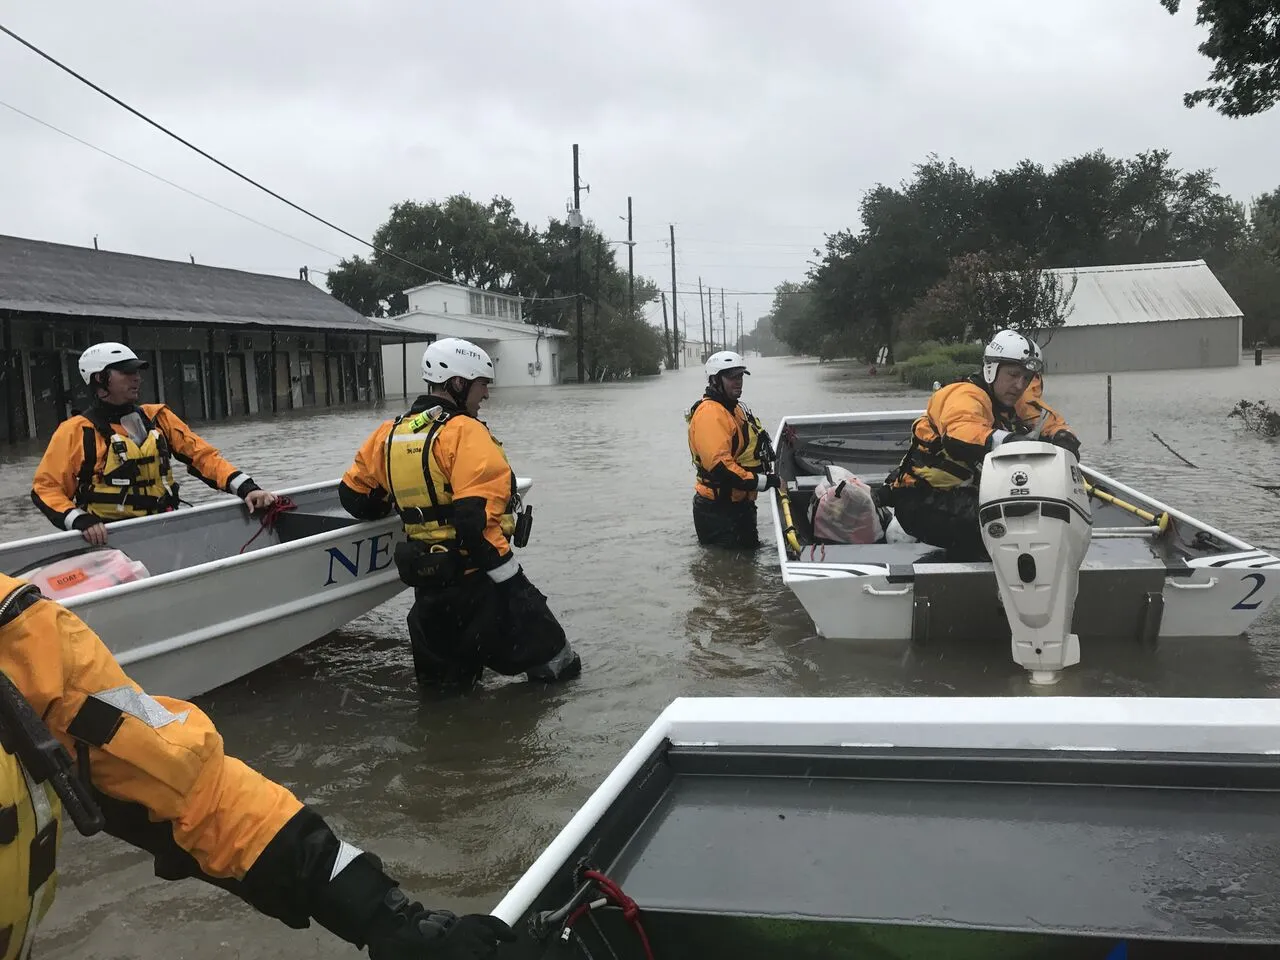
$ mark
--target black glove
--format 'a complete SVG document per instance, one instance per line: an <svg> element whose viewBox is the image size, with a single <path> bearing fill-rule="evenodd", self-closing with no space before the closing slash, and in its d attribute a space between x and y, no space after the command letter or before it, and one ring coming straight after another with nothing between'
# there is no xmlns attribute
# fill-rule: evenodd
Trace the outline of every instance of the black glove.
<svg viewBox="0 0 1280 960"><path fill-rule="evenodd" d="M765 483L764 490L780 488L781 484L780 478L777 474L771 473L765 474Z"/></svg>
<svg viewBox="0 0 1280 960"><path fill-rule="evenodd" d="M368 953L370 960L487 960L497 956L499 941L512 942L517 936L504 921L491 915L471 914L460 918L448 911L426 909L418 902L410 902L397 887L386 895L385 908L375 921L368 935Z"/></svg>
<svg viewBox="0 0 1280 960"><path fill-rule="evenodd" d="M1060 446L1072 453L1078 460L1081 444L1078 438L1068 430L1060 430L1047 440L1051 443Z"/></svg>

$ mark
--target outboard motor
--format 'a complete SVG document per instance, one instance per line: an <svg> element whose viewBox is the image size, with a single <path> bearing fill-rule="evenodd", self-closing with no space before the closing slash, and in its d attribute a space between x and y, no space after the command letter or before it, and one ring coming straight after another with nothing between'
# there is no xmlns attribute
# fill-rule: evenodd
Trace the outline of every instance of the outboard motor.
<svg viewBox="0 0 1280 960"><path fill-rule="evenodd" d="M1031 672L1031 683L1051 685L1060 679L1060 670L1080 662L1079 637L1070 632L1078 586L1079 570L1091 541L1092 519L1082 474L1074 456L1061 447L1037 440L1009 440L985 456L979 489L979 516L982 539L992 559L1000 597L1011 628L1013 659Z"/></svg>

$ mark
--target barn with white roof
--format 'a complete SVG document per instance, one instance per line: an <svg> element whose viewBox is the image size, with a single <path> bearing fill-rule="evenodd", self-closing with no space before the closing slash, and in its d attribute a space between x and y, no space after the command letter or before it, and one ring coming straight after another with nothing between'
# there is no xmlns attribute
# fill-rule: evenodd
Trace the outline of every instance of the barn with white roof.
<svg viewBox="0 0 1280 960"><path fill-rule="evenodd" d="M1047 373L1074 373L1235 366L1241 361L1243 313L1203 260L1047 270L1060 276L1065 290L1075 281L1071 309L1063 327L1037 337L1043 347Z"/></svg>

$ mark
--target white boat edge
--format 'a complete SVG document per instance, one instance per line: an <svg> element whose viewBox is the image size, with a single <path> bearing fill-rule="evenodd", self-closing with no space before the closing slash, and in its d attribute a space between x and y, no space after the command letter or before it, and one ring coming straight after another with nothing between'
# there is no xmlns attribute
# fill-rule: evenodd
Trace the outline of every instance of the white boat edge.
<svg viewBox="0 0 1280 960"><path fill-rule="evenodd" d="M823 697L676 698L664 709L491 912L509 924L516 924L635 776L665 742L687 746L937 748L963 749L1189 753L1280 756L1280 700L1265 698L1046 697Z"/></svg>
<svg viewBox="0 0 1280 960"><path fill-rule="evenodd" d="M86 603L182 581L253 561L266 559L332 537L332 532L322 532L249 552L121 584L69 598L60 603L71 610ZM22 547L39 545L45 543L54 546L64 543L74 544L82 539L78 531L64 531L7 542L5 546ZM343 531L344 535L351 533L363 534L394 527L400 520L392 515L380 520L354 522ZM271 492L287 497L334 487L340 478L277 489ZM198 504L184 510L184 514L225 510L230 506L243 506L223 497L214 501ZM153 522L161 517L130 518L111 523L113 529ZM531 478L517 476L517 486L522 499L534 484Z"/></svg>

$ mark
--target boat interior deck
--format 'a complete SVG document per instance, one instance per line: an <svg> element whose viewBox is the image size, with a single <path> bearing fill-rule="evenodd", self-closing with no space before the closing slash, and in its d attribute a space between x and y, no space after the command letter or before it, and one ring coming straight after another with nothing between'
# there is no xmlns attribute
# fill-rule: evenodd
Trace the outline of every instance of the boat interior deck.
<svg viewBox="0 0 1280 960"><path fill-rule="evenodd" d="M180 510L140 524L112 525L107 548L120 549L133 560L141 561L153 576L237 555L243 547L249 552L360 523L341 508L335 486L290 493L296 509L279 514L271 530L263 530L257 517L250 517L241 502L228 498L214 509ZM60 536L0 546L0 571L16 576L46 564L99 549L84 542L78 534Z"/></svg>
<svg viewBox="0 0 1280 960"><path fill-rule="evenodd" d="M891 566L918 564L961 562L969 558L950 556L947 551L925 543L844 544L824 543L815 538L807 509L828 464L843 467L867 483L879 495L886 478L905 453L912 424L910 419L791 424L777 442L778 472L786 485L791 507L791 516L801 548L800 560L806 562L887 564ZM1091 502L1095 534L1082 568L1167 568L1186 571L1186 561L1236 550L1207 532L1174 520L1166 533L1158 537L1147 535L1151 527L1131 512L1094 498Z"/></svg>
<svg viewBox="0 0 1280 960"><path fill-rule="evenodd" d="M534 912L555 910L571 899L583 866L606 872L650 916L756 917L1132 938L1257 947L1280 944L1280 840L1280 758L1266 756L821 747L676 746L666 742L565 862L565 866L534 903ZM610 941L630 947L634 938L620 922ZM1050 955L1102 956L1094 940L1093 952Z"/></svg>

